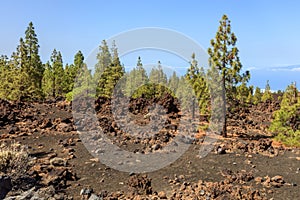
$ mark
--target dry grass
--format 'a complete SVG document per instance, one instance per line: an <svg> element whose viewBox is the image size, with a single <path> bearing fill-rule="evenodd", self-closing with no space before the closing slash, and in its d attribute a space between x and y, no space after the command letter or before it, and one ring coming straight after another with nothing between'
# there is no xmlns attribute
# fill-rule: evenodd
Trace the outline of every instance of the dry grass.
<svg viewBox="0 0 300 200"><path fill-rule="evenodd" d="M20 144L14 142L14 143L9 144L1 143L0 146L0 173L8 175L12 178L17 178L22 176L27 171L29 164L30 159L28 154L26 148Z"/></svg>

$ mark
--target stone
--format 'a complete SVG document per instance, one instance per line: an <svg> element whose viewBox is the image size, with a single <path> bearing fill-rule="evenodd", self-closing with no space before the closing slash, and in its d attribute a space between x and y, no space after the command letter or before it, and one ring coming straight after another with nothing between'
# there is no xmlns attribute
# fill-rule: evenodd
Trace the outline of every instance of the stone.
<svg viewBox="0 0 300 200"><path fill-rule="evenodd" d="M219 153L221 155L222 154L226 154L226 149L224 147L218 146L216 150L218 155Z"/></svg>
<svg viewBox="0 0 300 200"><path fill-rule="evenodd" d="M271 181L280 182L284 182L283 177L278 175L273 177L272 176Z"/></svg>
<svg viewBox="0 0 300 200"><path fill-rule="evenodd" d="M41 125L40 126L41 130L42 129L53 127L51 126L53 125L50 119L44 119Z"/></svg>
<svg viewBox="0 0 300 200"><path fill-rule="evenodd" d="M67 161L62 158L54 157L56 158L52 158L50 161L50 164L54 166L66 166L67 165Z"/></svg>
<svg viewBox="0 0 300 200"><path fill-rule="evenodd" d="M199 193L199 195L203 196L204 194L205 196L205 191L204 190L200 190Z"/></svg>
<svg viewBox="0 0 300 200"><path fill-rule="evenodd" d="M153 150L157 150L161 148L161 145L159 144L154 144L152 147Z"/></svg>
<svg viewBox="0 0 300 200"><path fill-rule="evenodd" d="M0 199L4 199L8 192L12 189L12 185L11 178L7 176L0 176Z"/></svg>
<svg viewBox="0 0 300 200"><path fill-rule="evenodd" d="M161 199L167 199L167 196L165 192L163 191L161 191L158 193L158 197Z"/></svg>
<svg viewBox="0 0 300 200"><path fill-rule="evenodd" d="M282 176L277 175L277 176L272 177L271 180L271 185L274 187L280 187L284 185L285 181L284 181Z"/></svg>
<svg viewBox="0 0 300 200"><path fill-rule="evenodd" d="M254 179L256 183L261 183L263 179L262 177L257 177Z"/></svg>
<svg viewBox="0 0 300 200"><path fill-rule="evenodd" d="M17 196L11 197L6 198L5 200L16 200L14 199L24 200L28 199L37 200L39 198L38 195L39 194L35 194L35 190L36 188L34 187L30 189Z"/></svg>
<svg viewBox="0 0 300 200"><path fill-rule="evenodd" d="M74 130L72 124L69 124L62 122L61 123L56 126L58 127L56 127L58 131L65 132L69 132Z"/></svg>
<svg viewBox="0 0 300 200"><path fill-rule="evenodd" d="M103 199L94 194L91 194L91 195L88 200L100 200Z"/></svg>

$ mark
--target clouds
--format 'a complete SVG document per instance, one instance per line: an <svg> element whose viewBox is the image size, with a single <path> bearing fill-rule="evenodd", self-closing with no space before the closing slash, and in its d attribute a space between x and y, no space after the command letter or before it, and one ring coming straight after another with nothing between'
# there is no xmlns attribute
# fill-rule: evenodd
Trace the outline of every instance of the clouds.
<svg viewBox="0 0 300 200"><path fill-rule="evenodd" d="M278 67L268 68L272 71L284 71L289 72L287 71L296 72L300 72L300 65L294 65L290 66Z"/></svg>
<svg viewBox="0 0 300 200"><path fill-rule="evenodd" d="M250 71L251 77L250 84L262 88L266 87L265 86L268 79L272 90L285 90L287 86L293 82L295 82L300 83L300 65L289 65L291 66L287 66L265 67L250 67L246 69Z"/></svg>

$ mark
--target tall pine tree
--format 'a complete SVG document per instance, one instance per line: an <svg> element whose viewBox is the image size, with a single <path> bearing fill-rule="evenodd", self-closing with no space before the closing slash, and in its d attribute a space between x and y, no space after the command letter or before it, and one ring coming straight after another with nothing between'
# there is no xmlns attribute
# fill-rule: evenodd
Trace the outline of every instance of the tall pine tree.
<svg viewBox="0 0 300 200"><path fill-rule="evenodd" d="M175 94L176 96L176 93L178 89L179 85L179 81L180 79L177 75L175 71L174 70L171 76L168 81L168 86L172 92L174 96Z"/></svg>
<svg viewBox="0 0 300 200"><path fill-rule="evenodd" d="M74 87L74 83L76 78L78 75L80 71L84 66L84 57L81 51L78 51L75 55L73 64L69 65L66 65L65 70L65 77L66 84L64 88L65 88L65 92L67 93L72 91Z"/></svg>
<svg viewBox="0 0 300 200"><path fill-rule="evenodd" d="M193 89L197 99L196 99L198 103L200 113L203 114L208 114L209 110L208 110L210 98L209 92L206 79L206 75L204 70L203 67L199 68L198 63L196 59L194 52L192 55L192 59L190 63L190 67L189 67L185 77Z"/></svg>
<svg viewBox="0 0 300 200"><path fill-rule="evenodd" d="M117 48L114 41L112 45L111 52L110 52L106 42L107 41L103 40L102 45L101 47L100 45L100 51L97 56L98 60L98 62L96 65L96 69L94 77L97 84L96 92L97 96L102 96L111 97L113 93L115 87L118 82L124 74L124 68L121 64L119 59L118 52Z"/></svg>
<svg viewBox="0 0 300 200"><path fill-rule="evenodd" d="M39 48L38 39L32 22L30 22L28 27L25 32L25 42L24 40L26 51L27 49L27 58L26 62L27 62L24 69L26 74L28 75L28 82L29 88L25 88L29 94L32 98L41 98L42 96L42 81L44 69L39 54Z"/></svg>
<svg viewBox="0 0 300 200"><path fill-rule="evenodd" d="M125 93L127 97L129 97L133 96L134 98L140 96L144 91L141 90L143 89L138 87L140 87L147 84L149 80L148 81L148 77L146 71L143 66L142 61L140 57L138 57L137 64L129 73L126 73L126 80ZM145 89L144 86L143 88Z"/></svg>
<svg viewBox="0 0 300 200"><path fill-rule="evenodd" d="M267 81L264 92L261 98L262 102L266 102L270 103L273 99L273 94L272 96L271 88L269 82L269 80L267 80Z"/></svg>
<svg viewBox="0 0 300 200"><path fill-rule="evenodd" d="M14 81L15 77L14 68L11 67L9 60L7 56L2 55L1 57L0 55L0 80L1 84L0 85L0 98L4 99L8 99L9 100L14 98L11 96L13 91L15 88Z"/></svg>
<svg viewBox="0 0 300 200"><path fill-rule="evenodd" d="M261 90L259 87L256 87L253 97L253 102L255 105L261 102L262 95Z"/></svg>
<svg viewBox="0 0 300 200"><path fill-rule="evenodd" d="M238 83L243 82L247 82L251 76L247 70L244 74L241 74L242 65L239 58L238 53L238 49L236 46L237 38L231 30L231 23L227 16L223 15L217 32L215 38L211 40L211 45L212 47L208 49L208 53L210 57L209 62L210 67L215 69L210 70L216 70L221 78L221 84L224 90L223 93L223 100L225 104L231 99L235 98L236 94L236 87ZM223 125L222 134L225 138L227 135L227 121L225 116L225 120ZM224 106L223 111L225 114L227 111L226 106Z"/></svg>
<svg viewBox="0 0 300 200"><path fill-rule="evenodd" d="M269 129L273 132L277 139L288 145L295 146L300 146L300 99L298 95L300 91L298 91L295 83L293 83L287 87L284 94L280 105L280 109L274 112L273 116L274 118Z"/></svg>
<svg viewBox="0 0 300 200"><path fill-rule="evenodd" d="M43 80L43 87L44 93L46 97L51 97L55 98L60 96L64 96L65 75L64 74L63 62L61 53L55 49L53 51L50 59L51 63L47 63L45 66L45 70Z"/></svg>
<svg viewBox="0 0 300 200"><path fill-rule="evenodd" d="M11 68L15 73L13 76L13 87L11 91L11 99L16 100L30 100L32 97L33 92L34 94L34 89L29 72L28 53L28 51L25 45L23 38L20 38L19 42L21 43L17 46L17 47L16 51L12 53L11 59L11 63L10 61Z"/></svg>

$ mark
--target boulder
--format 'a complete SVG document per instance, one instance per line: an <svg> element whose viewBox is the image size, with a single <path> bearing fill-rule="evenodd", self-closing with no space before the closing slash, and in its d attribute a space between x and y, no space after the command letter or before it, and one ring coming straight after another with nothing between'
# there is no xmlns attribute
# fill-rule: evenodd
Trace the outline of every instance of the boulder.
<svg viewBox="0 0 300 200"><path fill-rule="evenodd" d="M11 178L7 176L0 176L0 199L4 199L8 192L12 189L12 185Z"/></svg>

